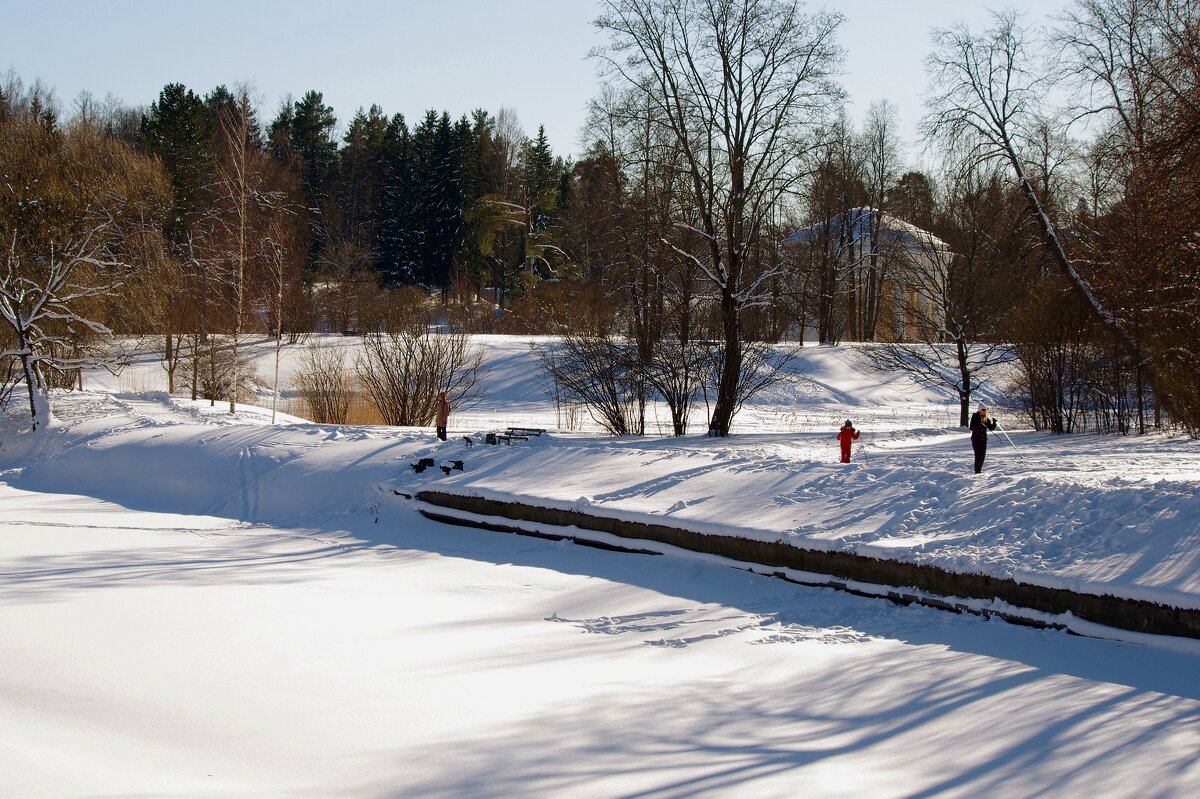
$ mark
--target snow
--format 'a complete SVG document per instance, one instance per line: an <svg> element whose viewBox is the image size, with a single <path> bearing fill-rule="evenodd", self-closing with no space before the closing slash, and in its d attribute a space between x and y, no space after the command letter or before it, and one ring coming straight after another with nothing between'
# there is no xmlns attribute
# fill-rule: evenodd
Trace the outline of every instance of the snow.
<svg viewBox="0 0 1200 799"><path fill-rule="evenodd" d="M451 441L436 442L430 429L315 425L242 404L237 412L168 397L152 357L117 377L89 373L85 392L54 394L55 424L35 436L0 427L0 779L6 795L367 796L1074 796L1195 795L1200 786L1200 655L1194 647L1081 638L789 584L700 557L631 555L437 524L397 493L433 487L816 547L837 548L1016 577L1023 581L1200 606L1200 445L1183 437L1053 437L1020 428L999 397L987 397L1023 455L994 436L983 476L970 475L971 452L951 399L898 377L862 373L851 348L805 348L795 362L796 379L745 408L730 439L613 438L563 430L510 447L466 446L459 437L513 424L554 427L554 405L542 395L529 340L481 336L490 365L484 403L451 419ZM864 434L850 465L838 464L835 431L848 416ZM465 472L413 472L410 462L464 460ZM298 348L287 347L282 371L294 373ZM273 355L269 342L257 343L264 365Z"/></svg>

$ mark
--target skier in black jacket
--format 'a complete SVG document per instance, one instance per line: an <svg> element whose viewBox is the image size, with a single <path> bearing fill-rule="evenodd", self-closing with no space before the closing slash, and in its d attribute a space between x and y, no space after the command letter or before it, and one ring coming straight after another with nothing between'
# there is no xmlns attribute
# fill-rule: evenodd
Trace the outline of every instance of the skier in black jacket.
<svg viewBox="0 0 1200 799"><path fill-rule="evenodd" d="M988 430L996 430L997 422L988 416L988 407L980 406L970 419L969 428L971 432L971 442L974 452L974 470L977 474L981 472L985 457L987 448Z"/></svg>

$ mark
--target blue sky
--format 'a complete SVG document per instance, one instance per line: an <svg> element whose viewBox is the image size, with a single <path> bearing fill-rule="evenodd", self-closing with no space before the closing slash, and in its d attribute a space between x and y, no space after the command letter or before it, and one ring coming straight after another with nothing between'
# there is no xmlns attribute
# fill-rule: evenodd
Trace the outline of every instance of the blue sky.
<svg viewBox="0 0 1200 799"><path fill-rule="evenodd" d="M265 119L273 117L283 96L318 89L343 123L358 109L377 102L388 115L400 112L412 121L429 108L448 111L456 117L480 106L494 112L504 105L514 109L527 133L544 124L555 152L575 152L588 101L600 86L587 52L604 41L591 24L600 7L592 0L468 0L414 1L212 0L0 0L0 72L12 68L27 82L38 78L55 89L64 106L86 89L99 99L110 93L131 105L149 104L167 82L181 82L202 93L219 84L251 83L257 90ZM838 39L847 53L842 81L851 97L851 112L857 119L872 101L886 97L899 107L903 134L913 140L925 84L923 60L929 48L929 30L962 20L979 25L994 4L969 0L834 0L823 5L846 16ZM1062 0L1022 0L1008 5L1027 9L1030 22L1037 22L1066 5Z"/></svg>

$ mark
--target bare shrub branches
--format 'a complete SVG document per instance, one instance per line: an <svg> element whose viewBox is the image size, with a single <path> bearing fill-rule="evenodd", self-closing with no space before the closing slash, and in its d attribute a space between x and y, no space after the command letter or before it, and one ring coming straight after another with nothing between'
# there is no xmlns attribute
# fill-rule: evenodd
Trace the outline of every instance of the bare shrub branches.
<svg viewBox="0 0 1200 799"><path fill-rule="evenodd" d="M482 365L482 354L464 333L435 333L410 328L365 336L363 353L357 359L355 369L369 399L379 412L385 424L401 426L429 425L434 419L438 393L445 391L452 409L458 411L471 406L481 398L482 392L478 381Z"/></svg>
<svg viewBox="0 0 1200 799"><path fill-rule="evenodd" d="M293 378L294 386L308 410L308 418L319 424L346 424L354 391L351 381L352 372L346 367L345 352L334 346L318 345L307 349L301 359L300 371Z"/></svg>
<svg viewBox="0 0 1200 799"><path fill-rule="evenodd" d="M553 386L556 398L585 405L594 420L610 435L643 435L644 415L642 411L645 399L642 375L635 346L608 333L584 335L565 335L558 344L550 344L539 350L538 357Z"/></svg>

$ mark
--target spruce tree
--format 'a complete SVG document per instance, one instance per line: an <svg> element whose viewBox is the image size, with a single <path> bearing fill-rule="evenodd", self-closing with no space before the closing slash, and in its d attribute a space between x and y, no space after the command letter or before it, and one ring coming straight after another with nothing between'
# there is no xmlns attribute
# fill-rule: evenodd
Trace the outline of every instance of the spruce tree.
<svg viewBox="0 0 1200 799"><path fill-rule="evenodd" d="M330 200L337 162L337 144L333 137L336 119L333 109L325 105L320 92L310 90L298 102L286 101L270 128L272 148L279 159L296 164L314 233L310 255L310 262L330 242L332 232L329 228Z"/></svg>
<svg viewBox="0 0 1200 799"><path fill-rule="evenodd" d="M525 268L529 273L527 280L544 279L558 274L554 265L562 263L561 252L558 248L554 228L557 222L559 197L563 194L564 166L560 160L556 160L549 145L543 126L539 126L537 137L526 147L524 169L524 200L527 210L528 219L525 248Z"/></svg>
<svg viewBox="0 0 1200 799"><path fill-rule="evenodd" d="M251 106L246 106L238 96L228 90L227 86L221 85L212 90L204 99L205 104L212 119L212 123L215 131L219 126L219 121L223 114L227 116L240 116L248 109L250 115L246 127L246 143L250 150L261 151L264 145L261 125L258 120L257 111Z"/></svg>
<svg viewBox="0 0 1200 799"><path fill-rule="evenodd" d="M377 250L378 222L376 195L383 184L384 151L387 138L389 122L378 105L372 105L366 113L360 108L353 118L343 139L344 144L338 156L337 198L340 215L340 233L343 239L355 240L363 244L374 256Z"/></svg>
<svg viewBox="0 0 1200 799"><path fill-rule="evenodd" d="M203 190L211 179L213 138L215 131L215 121L203 99L181 84L175 83L165 86L142 120L141 127L142 140L148 151L162 159L171 180L174 199L172 212L166 223L166 235L176 245L185 242L191 221L204 205Z"/></svg>
<svg viewBox="0 0 1200 799"><path fill-rule="evenodd" d="M444 112L439 120L434 139L433 159L430 175L431 206L435 209L431 222L429 241L431 252L431 265L430 284L440 288L445 296L450 283L453 262L460 248L462 231L461 149L448 115Z"/></svg>
<svg viewBox="0 0 1200 799"><path fill-rule="evenodd" d="M414 254L414 280L423 285L430 285L435 271L431 231L435 228L438 210L435 206L435 177L437 114L431 108L412 132L416 204L413 222L416 250Z"/></svg>
<svg viewBox="0 0 1200 799"><path fill-rule="evenodd" d="M381 150L381 187L374 200L378 225L378 234L375 250L376 266L386 284L394 286L416 281L416 258L419 247L419 235L416 229L418 198L413 139L401 114L396 114L388 122Z"/></svg>

